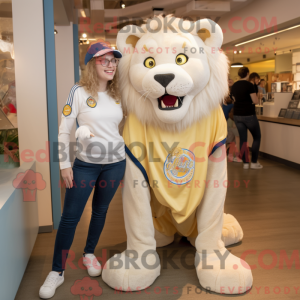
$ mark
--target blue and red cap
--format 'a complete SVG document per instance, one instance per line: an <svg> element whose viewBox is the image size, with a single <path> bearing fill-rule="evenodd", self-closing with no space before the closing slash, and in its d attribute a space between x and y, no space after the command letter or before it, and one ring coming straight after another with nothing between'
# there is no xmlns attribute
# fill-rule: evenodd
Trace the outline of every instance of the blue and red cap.
<svg viewBox="0 0 300 300"><path fill-rule="evenodd" d="M120 58L122 57L122 53L121 52L110 47L109 46L107 43L101 42L98 42L91 44L90 47L89 47L85 57L85 65L94 57L102 56L103 55L112 52L115 58Z"/></svg>

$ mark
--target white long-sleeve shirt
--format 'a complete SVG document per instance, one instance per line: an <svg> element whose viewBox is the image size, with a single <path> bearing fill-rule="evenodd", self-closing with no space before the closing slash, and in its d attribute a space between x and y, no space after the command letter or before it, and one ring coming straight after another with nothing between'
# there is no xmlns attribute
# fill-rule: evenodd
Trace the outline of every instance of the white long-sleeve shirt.
<svg viewBox="0 0 300 300"><path fill-rule="evenodd" d="M123 137L119 133L119 125L123 117L122 106L118 103L105 92L98 92L98 102L86 92L84 88L78 85L74 85L71 90L66 104L63 109L59 131L58 139L59 143L59 151L60 169L71 167L72 156L70 159L70 133L76 121L77 127L86 125L95 136L87 139L77 139L77 148L76 157L81 160L89 163L102 164L107 164L117 162L125 159L125 149Z"/></svg>

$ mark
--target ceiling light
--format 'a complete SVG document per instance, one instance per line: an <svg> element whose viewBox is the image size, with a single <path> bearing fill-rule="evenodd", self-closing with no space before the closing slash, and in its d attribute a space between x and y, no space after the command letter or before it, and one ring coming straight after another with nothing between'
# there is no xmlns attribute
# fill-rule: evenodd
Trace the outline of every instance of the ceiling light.
<svg viewBox="0 0 300 300"><path fill-rule="evenodd" d="M239 52L240 53L242 53L241 49Z"/></svg>
<svg viewBox="0 0 300 300"><path fill-rule="evenodd" d="M231 67L234 68L239 68L243 67L243 64L241 63L235 63L231 64Z"/></svg>
<svg viewBox="0 0 300 300"><path fill-rule="evenodd" d="M81 8L80 12L82 17L86 18L86 14L83 8L82 10Z"/></svg>
<svg viewBox="0 0 300 300"><path fill-rule="evenodd" d="M57 34L58 32L55 28L54 30L54 34Z"/></svg>
<svg viewBox="0 0 300 300"><path fill-rule="evenodd" d="M86 32L85 34L84 32L82 35L83 38L86 38L87 36Z"/></svg>
<svg viewBox="0 0 300 300"><path fill-rule="evenodd" d="M120 1L120 6L123 10L125 7L125 3L122 1Z"/></svg>
<svg viewBox="0 0 300 300"><path fill-rule="evenodd" d="M234 51L234 54L237 54L237 51Z"/></svg>
<svg viewBox="0 0 300 300"><path fill-rule="evenodd" d="M271 36L284 32L290 30L300 27L300 25L297 25L292 27L279 31L269 34L266 35L261 37L257 38L241 43L234 45L237 47L241 45L242 45L258 40Z"/></svg>

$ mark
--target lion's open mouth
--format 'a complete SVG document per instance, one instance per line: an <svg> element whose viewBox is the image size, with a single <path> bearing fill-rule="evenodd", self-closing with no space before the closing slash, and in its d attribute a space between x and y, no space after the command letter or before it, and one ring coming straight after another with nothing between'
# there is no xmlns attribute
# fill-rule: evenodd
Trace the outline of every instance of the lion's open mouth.
<svg viewBox="0 0 300 300"><path fill-rule="evenodd" d="M177 109L181 107L183 102L184 96L180 97L167 94L164 94L164 95L158 98L158 105L159 109L164 110L172 110Z"/></svg>

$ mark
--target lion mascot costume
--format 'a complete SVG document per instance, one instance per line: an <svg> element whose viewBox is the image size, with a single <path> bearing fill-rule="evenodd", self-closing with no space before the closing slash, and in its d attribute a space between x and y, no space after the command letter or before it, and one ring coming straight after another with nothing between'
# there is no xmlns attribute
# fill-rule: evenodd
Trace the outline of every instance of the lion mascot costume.
<svg viewBox="0 0 300 300"><path fill-rule="evenodd" d="M110 258L103 269L103 281L113 288L135 291L144 289L150 286L160 274L160 261L155 247L163 247L173 242L175 233L185 236L195 247L195 268L201 286L217 293L237 294L246 292L252 285L253 280L251 270L247 263L230 253L225 246L239 242L243 236L242 228L233 216L224 214L227 175L226 148L227 125L221 106L222 100L228 92L228 61L224 53L220 50L224 36L219 25L208 19L202 19L195 22L186 21L170 16L165 17L159 16L149 20L140 27L129 25L120 30L117 37L117 47L123 54L119 67L122 104L127 116L123 132L126 150L126 167L123 191L123 201L124 217L127 236L127 250Z"/></svg>

